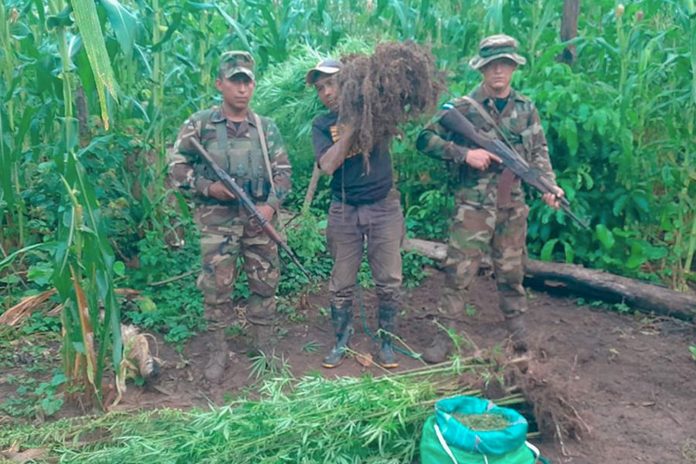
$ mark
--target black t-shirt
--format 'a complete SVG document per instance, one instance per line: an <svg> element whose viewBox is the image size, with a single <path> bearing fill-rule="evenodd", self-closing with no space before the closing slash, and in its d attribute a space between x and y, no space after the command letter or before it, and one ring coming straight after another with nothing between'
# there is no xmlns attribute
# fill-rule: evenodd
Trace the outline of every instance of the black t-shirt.
<svg viewBox="0 0 696 464"><path fill-rule="evenodd" d="M350 155L334 173L331 183L332 192L334 196L351 205L369 204L385 199L393 185L392 167L389 149L389 141L380 141L369 155L369 171L362 154ZM315 155L317 163L327 150L338 140L336 125L338 117L337 113L328 113L318 117L313 121L312 132L312 138Z"/></svg>

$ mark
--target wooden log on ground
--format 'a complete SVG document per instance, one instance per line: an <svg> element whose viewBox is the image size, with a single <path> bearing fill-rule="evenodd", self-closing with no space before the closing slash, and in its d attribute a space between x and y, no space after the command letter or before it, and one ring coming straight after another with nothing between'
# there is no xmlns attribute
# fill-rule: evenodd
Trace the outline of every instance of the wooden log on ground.
<svg viewBox="0 0 696 464"><path fill-rule="evenodd" d="M531 287L558 290L559 288L578 295L591 297L614 303L622 302L633 308L646 312L652 312L685 320L696 320L696 296L671 290L667 288L645 282L616 275L607 272L585 268L579 265L545 262L530 259L527 263L525 284ZM417 239L405 239L404 250L413 251L440 262L444 261L446 254L446 245L442 243Z"/></svg>
<svg viewBox="0 0 696 464"><path fill-rule="evenodd" d="M528 260L526 268L526 283L533 286L537 285L558 287L560 285L572 293L586 295L612 302L622 302L633 308L686 320L696 320L696 296L676 291L653 284L612 274L607 272L585 268L579 265L547 262Z"/></svg>

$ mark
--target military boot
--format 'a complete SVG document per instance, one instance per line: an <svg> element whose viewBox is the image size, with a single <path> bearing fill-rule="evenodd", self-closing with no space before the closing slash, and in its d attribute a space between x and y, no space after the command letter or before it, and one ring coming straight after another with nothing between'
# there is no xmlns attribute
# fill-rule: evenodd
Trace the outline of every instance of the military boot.
<svg viewBox="0 0 696 464"><path fill-rule="evenodd" d="M217 329L213 334L213 342L208 345L209 353L208 360L204 369L204 375L205 379L212 383L218 384L222 381L227 363L228 353L228 348L225 336L225 333L223 329Z"/></svg>
<svg viewBox="0 0 696 464"><path fill-rule="evenodd" d="M353 333L352 320L352 302L345 302L339 308L332 304L331 311L331 318L336 338L336 342L331 350L323 360L322 366L326 368L333 368L339 366L345 357L346 349L348 348L350 339Z"/></svg>
<svg viewBox="0 0 696 464"><path fill-rule="evenodd" d="M249 327L249 331L252 339L250 349L248 353L251 355L257 355L262 353L269 356L275 349L275 332L273 324L255 324L251 323Z"/></svg>
<svg viewBox="0 0 696 464"><path fill-rule="evenodd" d="M378 364L385 368L390 369L395 368L399 366L393 347L393 336L396 326L395 322L396 308L386 305L380 305L378 312L378 317L380 332L380 348L377 357Z"/></svg>
<svg viewBox="0 0 696 464"><path fill-rule="evenodd" d="M436 334L431 345L422 352L422 359L429 364L437 364L445 361L451 353L453 346L452 340L447 331L439 329Z"/></svg>
<svg viewBox="0 0 696 464"><path fill-rule="evenodd" d="M518 354L523 354L528 351L527 336L527 332L523 314L512 317L506 318L507 331L509 332L512 343L513 350Z"/></svg>
<svg viewBox="0 0 696 464"><path fill-rule="evenodd" d="M251 337L251 345L250 354L257 354L261 352L265 354L271 354L275 347L275 324L277 320L275 299L272 297L266 297L258 294L252 293L248 300L246 317L249 323L249 330Z"/></svg>

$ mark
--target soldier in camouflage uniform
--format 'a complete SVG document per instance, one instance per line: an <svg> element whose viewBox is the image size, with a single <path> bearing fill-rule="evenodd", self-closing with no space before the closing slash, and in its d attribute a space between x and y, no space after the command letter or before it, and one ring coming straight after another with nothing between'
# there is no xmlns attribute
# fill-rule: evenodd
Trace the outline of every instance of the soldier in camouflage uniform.
<svg viewBox="0 0 696 464"><path fill-rule="evenodd" d="M460 181L456 196L458 208L451 228L445 266L446 282L440 308L442 318L451 328L453 320L464 313L469 287L477 273L483 255L491 253L500 301L500 308L504 315L514 351L519 354L527 351L526 334L523 316L527 307L523 281L528 208L520 180L509 170L504 168L497 156L473 145L467 146L453 143L454 134L443 127L439 121L449 111L459 111L482 133L492 138L500 138L498 130L527 161L550 179L555 180L548 154L547 144L537 110L531 101L510 87L511 78L518 65L525 65L525 59L517 53L517 40L506 35L495 35L481 40L479 54L470 61L470 66L482 73L483 81L469 96L456 99L441 110L418 136L417 148L427 155L453 163L459 168ZM422 355L426 361L433 363L444 361L451 349L451 340L441 331ZM543 201L557 210L563 190L556 186L556 195L544 194Z"/></svg>
<svg viewBox="0 0 696 464"><path fill-rule="evenodd" d="M227 350L223 327L219 327L221 311L231 309L231 295L237 274L237 258L242 254L251 294L248 300L247 313L255 349L263 351L269 347L275 319L275 293L279 279L279 259L276 245L250 217L233 193L226 188L192 146L191 140L195 138L204 146L218 164L233 177L255 203L258 210L269 220L273 221L280 206L290 190L291 167L282 138L274 122L270 119L258 116L248 108L255 86L253 57L247 52L232 51L222 54L216 86L222 97L222 105L195 113L183 124L170 156L170 175L175 185L191 195L195 206L194 216L201 233L202 270L197 283L204 296L205 315L215 333L215 341L205 371L205 377L212 382L220 381L227 361Z"/></svg>

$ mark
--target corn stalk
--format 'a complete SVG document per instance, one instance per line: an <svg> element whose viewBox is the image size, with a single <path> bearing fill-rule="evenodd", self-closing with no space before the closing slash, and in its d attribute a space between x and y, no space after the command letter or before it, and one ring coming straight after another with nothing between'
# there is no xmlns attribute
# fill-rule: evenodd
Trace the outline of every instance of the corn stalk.
<svg viewBox="0 0 696 464"><path fill-rule="evenodd" d="M14 146L9 145L10 137L5 138L5 134L15 134L15 105L12 97L13 83L17 79L16 72L15 47L10 38L10 27L16 20L19 14L16 9L7 10L4 2L0 6L0 46L3 51L0 73L2 74L4 85L0 85L0 90L3 94L4 105L4 111L0 111L0 163L0 226L5 222L12 226L11 221L16 222L16 227L10 227L7 232L4 227L0 227L0 248L4 249L5 233L17 230L17 247L23 247L25 242L25 208L21 196L18 155L22 148L22 140L16 140Z"/></svg>
<svg viewBox="0 0 696 464"><path fill-rule="evenodd" d="M72 71L66 26L60 24L54 32L60 54L64 112L62 143L56 148L54 158L62 173L61 178L67 193L67 201L60 209L60 220L58 224L53 282L65 307L61 313L63 342L62 351L64 371L72 390L83 392L89 402L94 399L98 405L103 406L102 381L107 359L107 349L111 347L111 359L116 372L121 360L122 347L120 335L120 312L114 296L113 273L114 256L105 234L93 187L86 179L84 170L75 151L77 143L75 119L73 115L73 99L74 75ZM76 16L85 44L89 43L88 52L100 93L103 121L108 122L104 89L116 90L115 81L102 36L98 29L97 10L76 1L86 8ZM65 6L55 0L49 4L51 13L55 15ZM79 152L83 155L91 146Z"/></svg>

